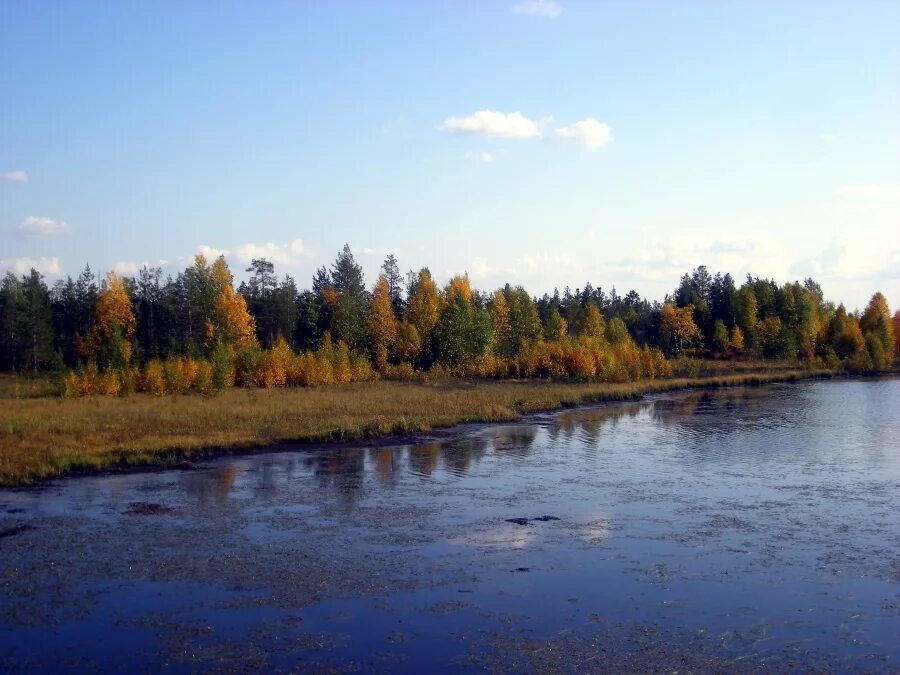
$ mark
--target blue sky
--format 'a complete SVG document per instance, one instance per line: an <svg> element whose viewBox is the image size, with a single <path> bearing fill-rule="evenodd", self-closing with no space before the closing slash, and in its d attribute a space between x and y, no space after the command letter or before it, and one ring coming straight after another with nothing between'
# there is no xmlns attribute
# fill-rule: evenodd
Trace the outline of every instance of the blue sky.
<svg viewBox="0 0 900 675"><path fill-rule="evenodd" d="M386 251L393 250L404 269L428 265L439 279L466 270L479 288L519 282L535 293L590 283L662 298L683 272L703 262L713 270L774 276L781 282L813 274L831 297L858 308L876 288L900 303L900 2L579 2L568 0L413 2L259 2L64 3L5 0L0 9L0 268L22 271L35 264L52 280L84 266L130 272L145 261L177 272L197 250L224 251L238 278L251 257L265 255L307 287L312 273L349 241L372 281Z"/></svg>

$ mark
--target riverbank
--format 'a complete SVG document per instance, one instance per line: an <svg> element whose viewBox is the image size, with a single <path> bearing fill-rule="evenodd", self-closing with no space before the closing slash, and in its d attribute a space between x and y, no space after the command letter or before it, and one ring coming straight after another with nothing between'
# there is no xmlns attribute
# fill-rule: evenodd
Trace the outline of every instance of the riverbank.
<svg viewBox="0 0 900 675"><path fill-rule="evenodd" d="M429 383L375 382L297 389L232 389L217 397L139 395L127 398L99 397L76 399L48 398L6 399L0 407L0 486L24 485L62 475L155 466L173 466L185 460L301 444L343 442L384 437L403 437L463 423L511 421L529 413L597 402L635 399L648 394L690 388L754 385L830 375L797 369L777 368L704 377L655 380L622 384L533 381L474 381L452 380Z"/></svg>

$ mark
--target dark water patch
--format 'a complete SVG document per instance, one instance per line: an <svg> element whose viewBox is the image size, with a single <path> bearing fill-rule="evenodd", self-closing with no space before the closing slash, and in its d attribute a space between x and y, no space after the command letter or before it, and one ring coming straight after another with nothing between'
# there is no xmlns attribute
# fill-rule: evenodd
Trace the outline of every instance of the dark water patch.
<svg viewBox="0 0 900 675"><path fill-rule="evenodd" d="M155 502L132 502L127 509L127 513L134 515L163 515L173 513L175 509Z"/></svg>
<svg viewBox="0 0 900 675"><path fill-rule="evenodd" d="M0 539L17 535L35 529L33 526L26 524L22 524L14 526L0 529ZM15 512L19 512L19 510L14 510Z"/></svg>

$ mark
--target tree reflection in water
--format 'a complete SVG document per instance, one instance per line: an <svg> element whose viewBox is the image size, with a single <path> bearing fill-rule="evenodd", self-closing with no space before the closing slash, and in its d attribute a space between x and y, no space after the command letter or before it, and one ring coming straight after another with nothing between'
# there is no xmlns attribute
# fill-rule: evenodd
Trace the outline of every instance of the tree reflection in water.
<svg viewBox="0 0 900 675"><path fill-rule="evenodd" d="M478 462L486 453L489 446L489 440L480 436L467 436L469 437L451 438L441 443L441 458L446 471L456 476L463 476L468 473L474 463Z"/></svg>
<svg viewBox="0 0 900 675"><path fill-rule="evenodd" d="M238 469L233 463L209 472L188 472L181 474L179 481L185 492L196 500L199 505L204 505L214 503L224 503L228 498L238 474Z"/></svg>
<svg viewBox="0 0 900 675"><path fill-rule="evenodd" d="M590 445L595 445L605 430L613 429L624 419L632 419L649 412L654 403L626 403L612 405L607 407L589 408L565 412L556 416L553 423L548 428L549 437L554 443L569 444L578 437Z"/></svg>
<svg viewBox="0 0 900 675"><path fill-rule="evenodd" d="M412 473L420 476L431 477L438 465L441 449L439 442L432 441L427 443L418 444L410 447L408 453L409 463Z"/></svg>
<svg viewBox="0 0 900 675"><path fill-rule="evenodd" d="M380 448L372 448L368 450L369 460L380 482L386 486L391 487L396 483L395 464L395 452L393 448L389 447L384 447Z"/></svg>

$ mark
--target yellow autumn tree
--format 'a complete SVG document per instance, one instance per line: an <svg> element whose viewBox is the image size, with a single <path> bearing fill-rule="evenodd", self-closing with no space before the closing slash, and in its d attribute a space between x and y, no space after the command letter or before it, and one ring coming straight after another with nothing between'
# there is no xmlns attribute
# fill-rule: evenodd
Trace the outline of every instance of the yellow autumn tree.
<svg viewBox="0 0 900 675"><path fill-rule="evenodd" d="M602 340L605 332L605 323L599 310L593 302L589 302L586 307L578 329L578 334L580 337L594 340Z"/></svg>
<svg viewBox="0 0 900 675"><path fill-rule="evenodd" d="M407 319L417 330L421 343L425 343L428 339L437 322L440 309L440 293L427 268L423 268L419 273L407 303Z"/></svg>
<svg viewBox="0 0 900 675"><path fill-rule="evenodd" d="M445 299L449 302L459 298L467 304L472 302L473 298L473 293L468 276L467 274L464 275L457 275L450 279L445 294Z"/></svg>
<svg viewBox="0 0 900 675"><path fill-rule="evenodd" d="M860 318L860 328L865 338L867 347L875 369L884 370L889 368L894 355L896 338L887 301L882 293L876 292L872 297L866 309Z"/></svg>
<svg viewBox="0 0 900 675"><path fill-rule="evenodd" d="M107 275L104 286L97 298L95 306L95 321L90 334L90 351L97 361L101 368L124 368L130 363L133 350L132 340L137 326L136 320L132 310L130 298L122 280L111 270Z"/></svg>
<svg viewBox="0 0 900 675"><path fill-rule="evenodd" d="M739 326L734 326L730 332L729 347L738 352L743 352L745 345L743 332L741 330Z"/></svg>
<svg viewBox="0 0 900 675"><path fill-rule="evenodd" d="M398 323L395 344L395 352L401 361L412 363L419 354L421 347L421 340L416 326L408 322L405 321Z"/></svg>
<svg viewBox="0 0 900 675"><path fill-rule="evenodd" d="M662 308L660 315L660 342L664 349L670 353L676 353L686 348L699 344L702 337L700 331L693 318L693 306L689 305L682 308L677 308L667 302Z"/></svg>
<svg viewBox="0 0 900 675"><path fill-rule="evenodd" d="M510 320L510 312L506 297L502 290L498 289L493 294L488 304L488 311L491 317L493 328L493 343L495 351L500 354L505 356L509 356L513 353L512 336L512 332Z"/></svg>
<svg viewBox="0 0 900 675"><path fill-rule="evenodd" d="M383 372L387 366L389 353L394 347L397 335L397 321L393 309L388 281L383 273L377 280L369 306L368 325L371 337L373 362L377 370Z"/></svg>
<svg viewBox="0 0 900 675"><path fill-rule="evenodd" d="M546 339L552 342L564 339L568 333L568 326L567 322L561 315L558 310L554 307L551 311L548 317L545 332Z"/></svg>
<svg viewBox="0 0 900 675"><path fill-rule="evenodd" d="M220 256L212 266L212 286L216 293L214 304L214 318L206 324L206 340L207 346L216 340L237 349L243 349L255 345L255 320L249 312L244 297L234 290L231 274L224 257Z"/></svg>
<svg viewBox="0 0 900 675"><path fill-rule="evenodd" d="M891 321L895 338L894 351L894 359L900 362L900 309L894 313Z"/></svg>

